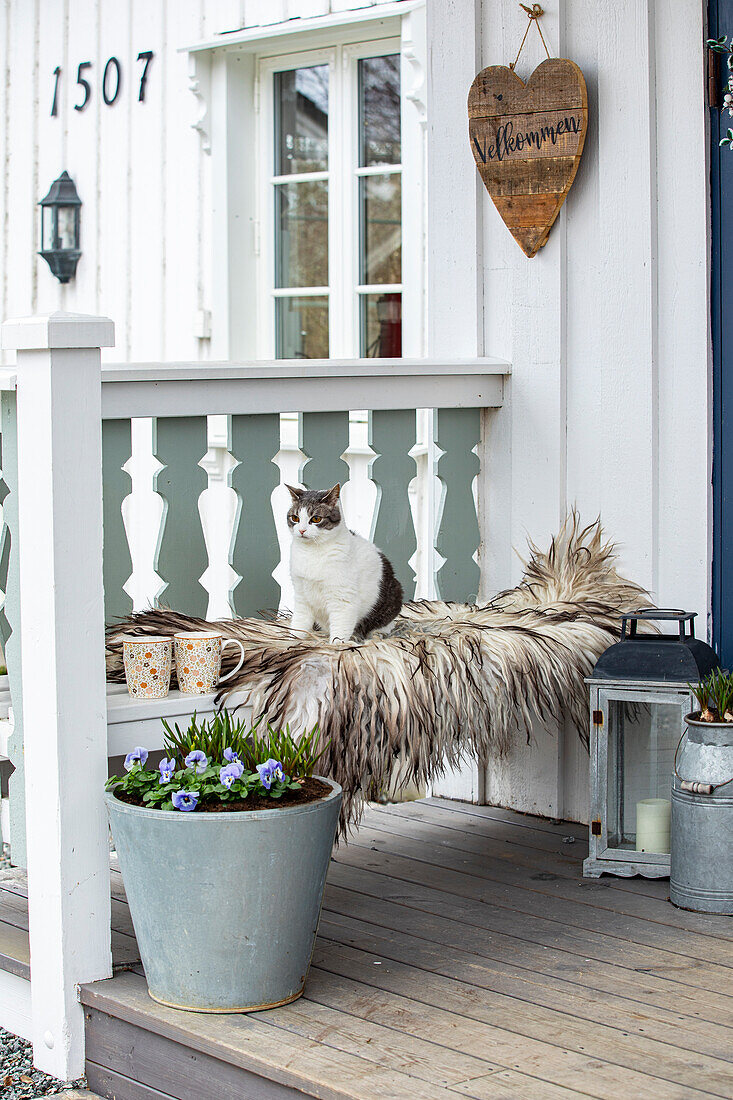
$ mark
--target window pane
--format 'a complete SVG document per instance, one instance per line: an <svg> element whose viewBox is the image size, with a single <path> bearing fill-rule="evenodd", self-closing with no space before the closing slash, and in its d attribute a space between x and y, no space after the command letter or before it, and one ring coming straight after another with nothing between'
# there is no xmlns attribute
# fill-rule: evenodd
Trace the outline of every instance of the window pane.
<svg viewBox="0 0 733 1100"><path fill-rule="evenodd" d="M275 185L276 282L275 287L328 286L328 184L325 180Z"/></svg>
<svg viewBox="0 0 733 1100"><path fill-rule="evenodd" d="M401 283L401 175L397 174L361 177L359 181L361 201L361 280L363 284L384 283Z"/></svg>
<svg viewBox="0 0 733 1100"><path fill-rule="evenodd" d="M384 358L401 357L402 350L401 293L396 293L360 295L360 326L361 330L360 353L361 357L379 357Z"/></svg>
<svg viewBox="0 0 733 1100"><path fill-rule="evenodd" d="M399 164L401 159L400 116L400 57L396 54L387 56L362 59L359 63L360 135L360 167L384 164Z"/></svg>
<svg viewBox="0 0 733 1100"><path fill-rule="evenodd" d="M277 358L329 358L329 305L327 296L315 296L295 298L276 298L277 349L276 354Z"/></svg>
<svg viewBox="0 0 733 1100"><path fill-rule="evenodd" d="M275 174L280 175L328 170L328 64L275 73Z"/></svg>

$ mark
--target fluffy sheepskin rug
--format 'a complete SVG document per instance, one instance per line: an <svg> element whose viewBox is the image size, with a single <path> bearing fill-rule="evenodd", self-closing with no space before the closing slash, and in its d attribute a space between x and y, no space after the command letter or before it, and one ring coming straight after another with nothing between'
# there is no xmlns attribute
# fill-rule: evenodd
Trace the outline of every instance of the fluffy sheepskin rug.
<svg viewBox="0 0 733 1100"><path fill-rule="evenodd" d="M289 724L294 732L318 725L328 748L319 770L337 780L344 788L342 827L357 820L364 793L387 782L395 759L400 756L403 781L422 785L465 756L486 761L507 751L516 736L530 738L532 723L569 719L587 744L588 698L585 682L600 654L619 636L620 613L651 605L645 590L618 575L614 546L603 540L600 521L582 529L576 514L570 516L545 553L531 542L521 584L480 605L419 601L405 605L389 637L373 636L361 642L329 644L322 635L293 636L286 618L221 620L213 623L161 608L136 614L108 629L108 677L123 679L120 636L128 632L158 634L213 628L244 643L247 657L239 674L225 685L228 691L247 689L254 712L279 728ZM232 668L234 658L225 654L225 664Z"/></svg>

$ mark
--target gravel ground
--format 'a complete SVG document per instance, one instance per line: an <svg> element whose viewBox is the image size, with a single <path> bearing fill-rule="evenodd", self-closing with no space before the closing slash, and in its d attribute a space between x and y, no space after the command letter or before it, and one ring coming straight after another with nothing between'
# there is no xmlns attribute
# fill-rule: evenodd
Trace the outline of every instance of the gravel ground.
<svg viewBox="0 0 733 1100"><path fill-rule="evenodd" d="M84 1078L74 1082L64 1083L34 1068L32 1060L32 1047L30 1043L0 1028L0 1099L5 1100L25 1100L57 1094L63 1096L71 1090L86 1087Z"/></svg>

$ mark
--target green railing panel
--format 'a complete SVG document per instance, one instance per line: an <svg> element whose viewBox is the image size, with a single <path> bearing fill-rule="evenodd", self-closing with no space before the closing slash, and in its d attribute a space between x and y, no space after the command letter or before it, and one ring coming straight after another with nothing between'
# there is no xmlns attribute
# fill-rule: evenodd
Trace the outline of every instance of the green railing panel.
<svg viewBox="0 0 733 1100"><path fill-rule="evenodd" d="M349 478L348 464L339 457L349 448L349 412L304 413L302 416L300 448L308 457L302 469L303 482L309 489L320 490L328 489L337 483L344 484Z"/></svg>
<svg viewBox="0 0 733 1100"><path fill-rule="evenodd" d="M272 574L280 560L280 550L272 511L271 494L279 483L279 468L273 460L280 449L280 419L278 414L264 415L236 415L232 417L230 451L240 464L231 472L230 483L239 496L239 511L229 563L241 578L232 593L236 614L249 617L262 611L277 610L281 591Z"/></svg>
<svg viewBox="0 0 733 1100"><path fill-rule="evenodd" d="M0 428L2 435L2 480L4 484L3 515L2 586L5 596L3 607L3 645L13 711L13 731L8 740L8 756L15 769L9 780L10 834L2 840L9 840L14 865L26 867L25 780L23 726L19 572L17 435L16 398L15 392L3 391L0 401Z"/></svg>
<svg viewBox="0 0 733 1100"><path fill-rule="evenodd" d="M442 484L442 506L436 542L437 551L446 559L436 577L440 597L446 600L473 601L477 598L480 570L473 557L479 545L480 536L472 489L473 481L479 472L480 462L473 450L480 440L480 409L441 409L434 412L434 438L439 450L444 452L437 462L437 474Z"/></svg>
<svg viewBox="0 0 733 1100"><path fill-rule="evenodd" d="M403 587L406 601L414 597L415 579L413 570L408 563L416 549L416 539L408 495L409 484L416 474L415 462L409 453L416 441L416 414L414 410L372 411L370 418L370 445L378 456L372 461L370 475L377 487L377 503L374 542L388 557Z"/></svg>
<svg viewBox="0 0 733 1100"><path fill-rule="evenodd" d="M121 468L131 457L131 420L105 420L102 424L103 510L103 575L105 606L105 621L109 623L128 614L132 609L132 600L122 588L132 573L132 564L129 547L121 510L123 501L131 492L131 477Z"/></svg>
<svg viewBox="0 0 733 1100"><path fill-rule="evenodd" d="M193 615L206 616L208 595L199 580L207 568L208 558L198 507L199 496L207 487L207 474L199 465L207 450L207 417L166 417L156 419L154 431L154 454L164 467L155 477L154 487L163 499L165 504L162 528L155 566L165 585L158 598L162 605Z"/></svg>

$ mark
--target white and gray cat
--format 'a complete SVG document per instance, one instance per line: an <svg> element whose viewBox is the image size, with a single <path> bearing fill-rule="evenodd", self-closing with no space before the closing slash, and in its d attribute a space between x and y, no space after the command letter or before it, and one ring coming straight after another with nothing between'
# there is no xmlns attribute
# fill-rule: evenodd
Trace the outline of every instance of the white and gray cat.
<svg viewBox="0 0 733 1100"><path fill-rule="evenodd" d="M290 569L296 599L290 627L294 630L311 630L315 627L327 631L330 642L364 638L373 631L387 628L398 614L403 603L403 590L388 559L370 542L349 530L344 522L339 502L340 488L338 484L328 491L315 491L287 486L293 499L287 518L292 537Z"/></svg>

